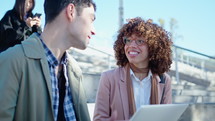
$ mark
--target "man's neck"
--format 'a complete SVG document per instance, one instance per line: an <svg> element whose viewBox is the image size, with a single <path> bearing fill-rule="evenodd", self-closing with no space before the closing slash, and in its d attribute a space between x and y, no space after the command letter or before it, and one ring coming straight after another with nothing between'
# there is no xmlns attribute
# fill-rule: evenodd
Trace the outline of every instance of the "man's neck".
<svg viewBox="0 0 215 121"><path fill-rule="evenodd" d="M52 25L46 25L46 28L45 26L43 33L42 31L41 37L44 42L46 45L51 51L57 59L59 61L60 61L63 55L67 49L63 41L65 40L65 34L63 33L61 28L57 29L55 25L53 27L53 23Z"/></svg>

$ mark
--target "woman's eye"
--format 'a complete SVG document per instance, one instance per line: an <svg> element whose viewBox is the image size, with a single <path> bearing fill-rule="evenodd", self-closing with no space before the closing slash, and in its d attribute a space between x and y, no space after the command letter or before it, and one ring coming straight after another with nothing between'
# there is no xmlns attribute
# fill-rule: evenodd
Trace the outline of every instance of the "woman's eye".
<svg viewBox="0 0 215 121"><path fill-rule="evenodd" d="M126 40L129 44L131 41L132 40L126 39Z"/></svg>
<svg viewBox="0 0 215 121"><path fill-rule="evenodd" d="M144 43L144 40L138 40L138 43Z"/></svg>

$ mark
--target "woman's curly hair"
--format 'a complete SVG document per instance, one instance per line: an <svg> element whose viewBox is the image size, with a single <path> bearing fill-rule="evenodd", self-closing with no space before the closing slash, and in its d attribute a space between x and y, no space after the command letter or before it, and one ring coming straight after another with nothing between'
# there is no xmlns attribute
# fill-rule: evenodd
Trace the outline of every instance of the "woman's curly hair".
<svg viewBox="0 0 215 121"><path fill-rule="evenodd" d="M128 60L125 54L124 48L125 44L123 42L123 37L129 37L133 34L137 35L139 37L143 37L148 46L149 67L151 70L153 74L162 74L165 72L169 71L172 61L172 52L171 47L172 43L171 39L170 34L161 27L156 24L152 23L152 20L150 19L146 21L139 17L135 17L137 18L130 19L128 23L123 25L123 27L117 32L119 33L117 37L117 39L114 44L115 57L117 61L117 65L122 67L126 65L128 62Z"/></svg>

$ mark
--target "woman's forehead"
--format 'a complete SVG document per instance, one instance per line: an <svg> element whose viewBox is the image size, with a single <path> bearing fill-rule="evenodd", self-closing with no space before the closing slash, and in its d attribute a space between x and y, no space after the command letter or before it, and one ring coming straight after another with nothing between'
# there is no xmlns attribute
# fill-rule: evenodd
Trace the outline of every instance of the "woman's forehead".
<svg viewBox="0 0 215 121"><path fill-rule="evenodd" d="M143 37L134 33L135 34L132 34L129 36L127 38L135 40L138 39L145 39Z"/></svg>

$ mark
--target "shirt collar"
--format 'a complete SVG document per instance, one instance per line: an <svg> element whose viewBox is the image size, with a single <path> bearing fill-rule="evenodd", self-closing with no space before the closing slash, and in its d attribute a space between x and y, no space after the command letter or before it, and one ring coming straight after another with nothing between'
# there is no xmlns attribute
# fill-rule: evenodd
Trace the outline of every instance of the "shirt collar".
<svg viewBox="0 0 215 121"><path fill-rule="evenodd" d="M140 81L135 75L134 72L132 71L132 69L130 69L130 76L135 78L136 81ZM148 74L147 77L144 78L143 80L150 80L152 76L152 73L150 69ZM141 81L142 81L142 80Z"/></svg>
<svg viewBox="0 0 215 121"><path fill-rule="evenodd" d="M63 55L60 63L63 64L67 65L68 61L68 52L65 52Z"/></svg>

